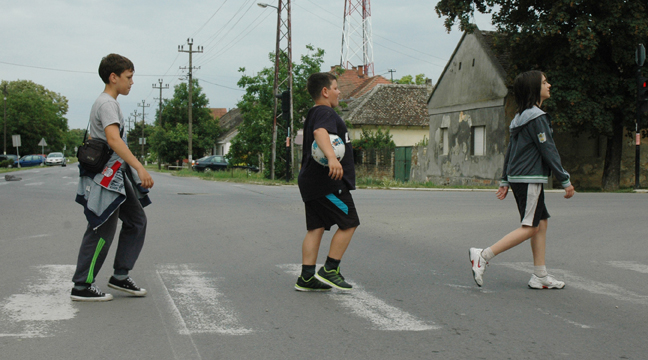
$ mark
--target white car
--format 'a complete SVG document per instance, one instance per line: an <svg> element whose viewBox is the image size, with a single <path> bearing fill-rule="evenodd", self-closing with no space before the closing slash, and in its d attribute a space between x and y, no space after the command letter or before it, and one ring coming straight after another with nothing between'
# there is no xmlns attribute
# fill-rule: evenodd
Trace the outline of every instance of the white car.
<svg viewBox="0 0 648 360"><path fill-rule="evenodd" d="M45 160L45 165L49 166L56 165L66 166L66 164L67 160L63 154L63 153L58 152L55 152L48 154Z"/></svg>

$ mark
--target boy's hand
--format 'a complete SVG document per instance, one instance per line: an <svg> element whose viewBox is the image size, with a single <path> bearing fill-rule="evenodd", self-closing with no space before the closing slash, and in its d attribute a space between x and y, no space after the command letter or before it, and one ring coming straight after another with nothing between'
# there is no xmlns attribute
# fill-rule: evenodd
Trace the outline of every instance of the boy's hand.
<svg viewBox="0 0 648 360"><path fill-rule="evenodd" d="M341 180L343 176L343 169L341 163L334 157L332 157L329 161L329 177L330 177L334 180Z"/></svg>
<svg viewBox="0 0 648 360"><path fill-rule="evenodd" d="M565 188L565 192L564 198L568 199L574 196L575 192L573 185L568 186L570 187Z"/></svg>
<svg viewBox="0 0 648 360"><path fill-rule="evenodd" d="M501 200L505 199L508 193L509 189L509 187L507 186L500 186L496 194L496 197L500 200Z"/></svg>
<svg viewBox="0 0 648 360"><path fill-rule="evenodd" d="M142 187L148 189L152 188L154 184L154 182L151 176L148 172L144 167L141 167L141 168L137 170L138 175L142 183L141 184Z"/></svg>

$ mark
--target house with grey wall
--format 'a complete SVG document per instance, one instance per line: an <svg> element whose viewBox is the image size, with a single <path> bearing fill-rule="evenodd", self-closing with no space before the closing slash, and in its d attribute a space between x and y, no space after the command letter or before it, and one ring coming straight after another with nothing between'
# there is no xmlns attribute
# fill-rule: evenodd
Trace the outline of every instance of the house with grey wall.
<svg viewBox="0 0 648 360"><path fill-rule="evenodd" d="M455 50L440 77L427 102L429 121L429 146L424 149L417 149L416 160L412 167L412 180L427 181L439 184L466 185L480 184L487 185L496 184L501 175L508 139L507 128L514 114L514 100L506 85L507 56L497 55L491 49L493 42L497 40L497 33L476 30L472 34L464 33Z"/></svg>

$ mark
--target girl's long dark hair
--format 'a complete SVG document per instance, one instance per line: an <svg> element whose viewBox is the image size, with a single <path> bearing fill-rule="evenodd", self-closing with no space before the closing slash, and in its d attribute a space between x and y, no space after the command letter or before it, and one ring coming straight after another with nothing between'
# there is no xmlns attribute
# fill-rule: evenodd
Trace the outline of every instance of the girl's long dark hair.
<svg viewBox="0 0 648 360"><path fill-rule="evenodd" d="M541 100L540 95L543 78L546 75L540 71L535 70L522 73L517 76L514 81L514 93L517 106L517 113L520 114L525 110L537 105Z"/></svg>

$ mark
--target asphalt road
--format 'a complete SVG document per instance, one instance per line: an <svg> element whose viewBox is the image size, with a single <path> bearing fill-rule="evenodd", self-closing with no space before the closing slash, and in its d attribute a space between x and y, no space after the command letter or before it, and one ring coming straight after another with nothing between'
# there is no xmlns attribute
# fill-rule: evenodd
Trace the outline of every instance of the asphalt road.
<svg viewBox="0 0 648 360"><path fill-rule="evenodd" d="M146 298L133 298L110 291L116 299L105 303L71 303L69 296L78 247L86 225L81 206L74 202L78 171L75 165L13 172L23 180L7 183L0 177L0 359L489 359L647 359L646 325L648 321L648 243L645 229L648 194L579 194L566 201L559 192L546 194L550 215L547 251L548 271L568 284L564 290L530 290L527 285L532 269L530 246L525 243L491 260L481 290L472 281L468 257L469 246L486 247L519 225L513 196L499 202L493 192L376 190L356 190L354 195L361 222L341 265L343 275L356 286L352 293L301 293L292 289L300 266L301 242L305 233L303 207L297 187L230 184L154 173L153 204L147 208L149 223L145 247L131 277L150 292ZM96 282L106 292L116 242ZM323 263L331 234L326 233L319 259Z"/></svg>

